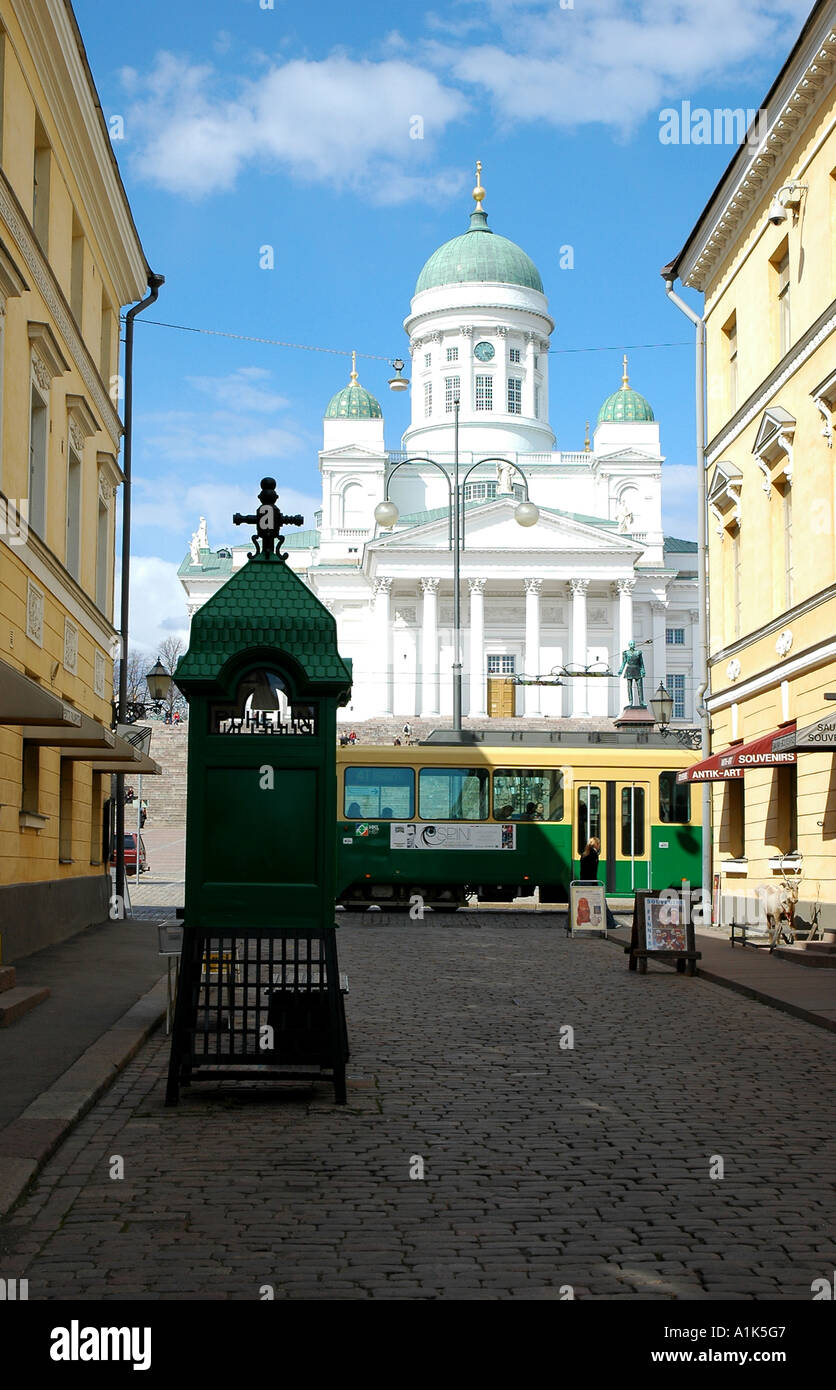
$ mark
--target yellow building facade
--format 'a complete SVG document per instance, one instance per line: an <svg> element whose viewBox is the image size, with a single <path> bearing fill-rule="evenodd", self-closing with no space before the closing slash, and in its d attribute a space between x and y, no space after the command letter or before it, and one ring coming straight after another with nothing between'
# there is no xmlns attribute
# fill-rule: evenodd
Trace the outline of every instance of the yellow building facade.
<svg viewBox="0 0 836 1390"><path fill-rule="evenodd" d="M836 732L827 743L827 722L836 710L826 697L836 691L836 114L836 2L816 4L795 46L765 99L751 138L734 157L669 273L704 295L706 359L709 695L713 755L720 780L712 781L714 867L724 895L751 897L759 887L788 880L798 888L798 919L836 927ZM820 734L802 735L815 724Z"/></svg>
<svg viewBox="0 0 836 1390"><path fill-rule="evenodd" d="M116 502L120 481L119 308L143 296L148 268L114 158L111 142L71 6L66 0L0 0L0 949L7 962L106 917L110 890L103 821L112 771L131 766L137 755L112 730L113 662L119 643L113 624Z"/></svg>

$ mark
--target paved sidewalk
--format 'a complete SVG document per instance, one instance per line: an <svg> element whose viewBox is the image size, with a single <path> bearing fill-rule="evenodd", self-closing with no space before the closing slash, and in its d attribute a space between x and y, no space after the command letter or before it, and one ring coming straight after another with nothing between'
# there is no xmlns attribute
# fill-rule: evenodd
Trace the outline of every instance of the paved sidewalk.
<svg viewBox="0 0 836 1390"><path fill-rule="evenodd" d="M19 978L29 986L48 985L50 997L10 1027L0 1030L0 1210L6 1210L76 1121L111 1082L161 1020L165 1011L164 963L158 952L156 918L150 913L142 919L109 921L93 926L71 938L19 961Z"/></svg>
<svg viewBox="0 0 836 1390"><path fill-rule="evenodd" d="M726 933L695 932L697 949L703 953L696 970L700 977L823 1028L836 1032L836 971L808 967L777 957L768 951L749 946L732 948ZM609 933L609 939L621 945L629 944L631 933L628 919L620 914L619 930Z"/></svg>
<svg viewBox="0 0 836 1390"><path fill-rule="evenodd" d="M833 1269L830 1118L823 1101L833 1069L832 1041L821 1029L650 961L647 975L630 974L622 952L601 940L570 939L543 913L508 913L508 919L439 914L419 924L373 914L344 923L339 932L340 965L350 974L348 1105L335 1107L330 1086L280 1095L243 1083L194 1085L175 1109L165 1109L166 1039L152 1038L51 1159L24 1202L0 1226L3 1275L29 1278L29 1299L260 1299L267 1284L279 1299L561 1299L568 1284L578 1299L811 1299L811 1284ZM111 1156L124 1159L124 1177L113 1180Z"/></svg>

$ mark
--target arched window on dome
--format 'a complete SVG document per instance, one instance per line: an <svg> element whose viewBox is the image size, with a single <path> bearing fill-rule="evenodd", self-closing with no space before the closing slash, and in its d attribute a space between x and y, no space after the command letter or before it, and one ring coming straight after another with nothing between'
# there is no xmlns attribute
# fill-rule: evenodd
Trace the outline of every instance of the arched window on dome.
<svg viewBox="0 0 836 1390"><path fill-rule="evenodd" d="M357 482L348 484L344 489L342 496L342 527L356 529L360 528L369 529L370 523L370 509L364 488Z"/></svg>

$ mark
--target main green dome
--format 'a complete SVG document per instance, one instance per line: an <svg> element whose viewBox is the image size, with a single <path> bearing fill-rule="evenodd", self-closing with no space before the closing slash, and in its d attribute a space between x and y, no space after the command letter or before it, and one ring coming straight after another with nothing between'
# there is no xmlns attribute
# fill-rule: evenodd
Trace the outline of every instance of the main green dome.
<svg viewBox="0 0 836 1390"><path fill-rule="evenodd" d="M428 289L454 283L491 282L519 285L543 293L543 285L538 269L532 260L519 246L503 236L493 233L487 226L487 214L480 207L471 214L469 231L444 243L433 253L422 268L416 284L415 294Z"/></svg>
<svg viewBox="0 0 836 1390"><path fill-rule="evenodd" d="M630 387L627 371L627 358L625 354L621 388L606 399L598 414L597 423L608 422L652 422L655 418L654 413L648 401L639 393Z"/></svg>
<svg viewBox="0 0 836 1390"><path fill-rule="evenodd" d="M352 367L349 384L333 395L325 411L325 419L383 419L383 413L379 401L359 383L356 367L356 353L352 353Z"/></svg>

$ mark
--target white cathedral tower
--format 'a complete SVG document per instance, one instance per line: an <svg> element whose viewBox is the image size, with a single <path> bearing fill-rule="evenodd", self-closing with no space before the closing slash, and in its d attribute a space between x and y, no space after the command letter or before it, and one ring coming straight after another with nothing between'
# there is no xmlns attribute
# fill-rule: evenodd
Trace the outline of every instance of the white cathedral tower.
<svg viewBox="0 0 836 1390"><path fill-rule="evenodd" d="M643 644L650 691L663 679L674 697L674 720L694 718L694 658L697 618L696 543L662 537L660 430L648 401L630 386L625 356L620 387L600 407L592 440L576 451L557 450L549 419L548 383L549 339L554 326L538 269L520 246L489 228L479 165L469 228L430 255L419 275L405 324L411 355L411 419L398 450L386 450L382 405L360 382L354 358L348 384L334 394L325 411L321 452L322 504L315 528L286 538L289 561L335 614L341 652L354 660L353 702L341 716L349 721L448 716L452 708L453 611L448 479L455 457L455 400L459 401L458 453L465 510L465 545L460 566L466 715L479 722L493 717L595 720L606 725L626 703L620 679L569 679L564 686L512 686L507 677L542 675L560 667L620 666L620 654L630 637ZM246 545L211 551L202 536L179 568L191 613L246 559ZM387 489L399 512L395 526L383 530L373 514ZM526 487L540 514L536 525L523 528L514 515Z"/></svg>

